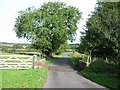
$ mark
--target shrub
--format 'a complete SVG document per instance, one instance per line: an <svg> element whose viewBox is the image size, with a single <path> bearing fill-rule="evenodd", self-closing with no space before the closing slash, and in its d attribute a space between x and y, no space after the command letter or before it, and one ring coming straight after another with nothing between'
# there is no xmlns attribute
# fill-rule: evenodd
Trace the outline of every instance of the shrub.
<svg viewBox="0 0 120 90"><path fill-rule="evenodd" d="M89 68L93 71L97 73L117 73L117 67L115 65L107 63L104 61L100 59L97 60L90 64Z"/></svg>
<svg viewBox="0 0 120 90"><path fill-rule="evenodd" d="M80 70L84 70L86 68L87 64L83 61L79 60L79 62L77 64L77 68Z"/></svg>
<svg viewBox="0 0 120 90"><path fill-rule="evenodd" d="M77 57L72 57L71 56L70 61L73 67L77 67L76 66L79 61L79 58Z"/></svg>

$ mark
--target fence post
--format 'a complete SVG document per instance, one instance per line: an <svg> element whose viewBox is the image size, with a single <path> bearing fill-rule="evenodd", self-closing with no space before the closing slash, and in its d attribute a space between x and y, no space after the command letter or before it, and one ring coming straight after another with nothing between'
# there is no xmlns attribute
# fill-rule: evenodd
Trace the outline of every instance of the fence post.
<svg viewBox="0 0 120 90"><path fill-rule="evenodd" d="M34 70L34 57L32 63L32 67Z"/></svg>
<svg viewBox="0 0 120 90"><path fill-rule="evenodd" d="M37 55L33 55L32 67L34 70L35 64L35 60L36 62Z"/></svg>

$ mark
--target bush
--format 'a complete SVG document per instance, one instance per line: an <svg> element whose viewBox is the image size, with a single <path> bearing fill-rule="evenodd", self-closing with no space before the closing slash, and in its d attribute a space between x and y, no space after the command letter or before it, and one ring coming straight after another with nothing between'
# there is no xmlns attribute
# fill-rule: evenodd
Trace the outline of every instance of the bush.
<svg viewBox="0 0 120 90"><path fill-rule="evenodd" d="M117 67L115 65L106 63L106 62L100 59L99 61L99 59L90 64L89 69L90 69L95 72L98 73L117 73Z"/></svg>
<svg viewBox="0 0 120 90"><path fill-rule="evenodd" d="M84 61L80 60L79 61L76 66L77 66L78 70L80 71L85 69L87 65Z"/></svg>
<svg viewBox="0 0 120 90"><path fill-rule="evenodd" d="M72 57L70 58L70 62L74 68L75 66L76 68L76 64L79 62L79 58L77 57Z"/></svg>
<svg viewBox="0 0 120 90"><path fill-rule="evenodd" d="M85 69L86 65L86 64L84 61L83 62L81 57L73 57L71 58L70 59L70 63L72 64L73 68L79 71Z"/></svg>

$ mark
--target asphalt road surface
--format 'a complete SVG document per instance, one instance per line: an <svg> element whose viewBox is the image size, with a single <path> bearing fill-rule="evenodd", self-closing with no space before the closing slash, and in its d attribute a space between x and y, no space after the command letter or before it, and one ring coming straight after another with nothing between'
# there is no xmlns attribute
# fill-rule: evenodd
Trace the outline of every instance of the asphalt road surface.
<svg viewBox="0 0 120 90"><path fill-rule="evenodd" d="M48 76L44 85L43 84L43 88L87 88L85 89L91 88L93 90L93 89L97 90L95 89L100 89L101 87L101 90L108 90L108 89L93 82L85 78L77 73L77 71L73 70L71 66L70 67L70 62L69 62L67 54L63 54L65 55L63 57L52 62L49 68Z"/></svg>

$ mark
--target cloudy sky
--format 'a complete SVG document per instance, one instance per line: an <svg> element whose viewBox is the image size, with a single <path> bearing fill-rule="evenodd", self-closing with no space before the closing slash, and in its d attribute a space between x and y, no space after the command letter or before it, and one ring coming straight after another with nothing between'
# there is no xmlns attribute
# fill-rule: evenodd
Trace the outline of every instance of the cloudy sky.
<svg viewBox="0 0 120 90"><path fill-rule="evenodd" d="M34 6L37 8L41 6L44 2L55 1L56 1L56 0L0 0L0 42L18 43L29 43L26 39L22 38L23 39L19 39L16 37L16 33L13 30L15 22L15 18L17 18L18 14L19 11L24 10L29 7ZM85 21L87 20L88 16L91 12L92 11L94 11L95 3L96 5L96 0L57 0L58 1L60 1L66 3L67 5L71 5L76 7L79 8L80 12L82 12L82 16L83 20L81 20L81 21L78 25L79 29L77 30L77 34L76 41L73 43L79 43L80 35L80 33L78 32L82 31L83 27L84 24L85 26Z"/></svg>

